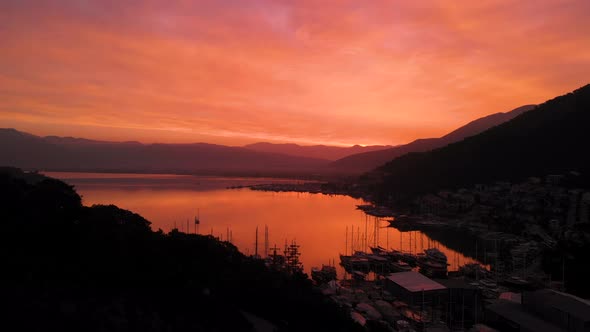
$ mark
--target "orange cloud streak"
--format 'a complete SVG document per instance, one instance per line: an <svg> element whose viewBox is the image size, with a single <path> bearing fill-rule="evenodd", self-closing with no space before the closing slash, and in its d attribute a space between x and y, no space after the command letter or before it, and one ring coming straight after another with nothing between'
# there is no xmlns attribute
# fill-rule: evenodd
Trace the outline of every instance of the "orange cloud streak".
<svg viewBox="0 0 590 332"><path fill-rule="evenodd" d="M440 136L473 119L529 103L537 103L587 83L590 72L590 1L545 1L530 3L519 1L369 1L149 1L26 1L6 0L0 6L0 125L42 134L79 136L100 139L181 142L202 141L236 145L259 141L287 141L308 144L398 144L422 137Z"/></svg>

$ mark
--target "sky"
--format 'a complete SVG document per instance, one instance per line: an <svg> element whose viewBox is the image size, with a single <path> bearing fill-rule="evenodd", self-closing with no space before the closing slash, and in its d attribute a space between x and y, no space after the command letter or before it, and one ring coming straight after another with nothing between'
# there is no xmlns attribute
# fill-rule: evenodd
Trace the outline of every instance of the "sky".
<svg viewBox="0 0 590 332"><path fill-rule="evenodd" d="M0 5L0 127L9 127L39 135L73 136L104 140L154 142L204 142L229 145L241 145L261 141L337 145L403 144L418 138L439 137L481 116L510 110L525 104L536 104L590 83L590 1L541 0L533 1L512 0L336 1L230 0L152 1L126 0L1 0Z"/></svg>

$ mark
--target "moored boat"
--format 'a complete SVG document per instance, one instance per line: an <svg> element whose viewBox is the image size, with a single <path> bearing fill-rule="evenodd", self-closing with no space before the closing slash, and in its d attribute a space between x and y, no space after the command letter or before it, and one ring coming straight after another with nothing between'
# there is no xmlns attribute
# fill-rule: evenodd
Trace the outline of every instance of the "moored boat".
<svg viewBox="0 0 590 332"><path fill-rule="evenodd" d="M352 277L356 280L360 281L364 281L366 278L366 273L357 270L353 270L355 271L352 271Z"/></svg>
<svg viewBox="0 0 590 332"><path fill-rule="evenodd" d="M406 272L411 271L412 267L407 263L402 261L396 261L391 263L392 268L397 272Z"/></svg>
<svg viewBox="0 0 590 332"><path fill-rule="evenodd" d="M439 263L447 265L447 258L445 254L443 252L436 248L429 248L424 250L425 253L428 259Z"/></svg>
<svg viewBox="0 0 590 332"><path fill-rule="evenodd" d="M336 268L332 266L328 265L322 265L321 269L317 267L312 267L311 272L311 278L319 284L326 283L332 280L336 280Z"/></svg>

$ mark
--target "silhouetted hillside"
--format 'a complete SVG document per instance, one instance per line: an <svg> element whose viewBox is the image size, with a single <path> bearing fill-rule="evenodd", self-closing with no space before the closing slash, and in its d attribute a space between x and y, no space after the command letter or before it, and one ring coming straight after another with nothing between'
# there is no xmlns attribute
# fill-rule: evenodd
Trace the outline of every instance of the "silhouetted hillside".
<svg viewBox="0 0 590 332"><path fill-rule="evenodd" d="M590 156L587 152L586 142L590 142L590 84L569 94L555 98L505 123L459 142L429 152L419 153L410 153L393 160L372 173L373 179L382 177L382 181L375 188L382 199L390 195L427 193L444 188L451 189L499 180L517 180L532 176L541 176L549 174L563 174L570 171L577 171L587 175L590 164Z"/></svg>
<svg viewBox="0 0 590 332"><path fill-rule="evenodd" d="M0 164L28 169L83 171L159 172L204 173L279 174L300 174L316 172L328 162L324 160L292 156L283 154L260 152L240 147L230 147L203 143L189 144L143 144L136 142L113 142L95 141L76 138L40 137L20 132L13 129L0 129Z"/></svg>
<svg viewBox="0 0 590 332"><path fill-rule="evenodd" d="M264 152L278 153L296 156L312 158L323 159L332 161L346 157L350 155L366 152L375 151L391 148L391 146L361 146L357 145L349 147L342 147L321 145L307 146L303 146L295 144L277 144L262 142L243 146L246 148L257 151Z"/></svg>
<svg viewBox="0 0 590 332"><path fill-rule="evenodd" d="M254 331L244 312L266 320L282 331L350 331L356 328L346 313L342 313L320 293L313 290L310 281L302 274L291 275L267 268L261 260L244 256L230 243L218 241L211 236L185 234L174 230L167 234L151 231L149 222L139 215L112 205L87 207L82 205L80 197L71 186L57 180L11 168L0 168L0 218L2 225L0 291L0 309L4 330L25 331Z"/></svg>
<svg viewBox="0 0 590 332"><path fill-rule="evenodd" d="M475 135L495 126L505 122L521 114L534 108L536 105L525 105L505 113L496 113L473 121L440 138L433 138L419 139L407 144L383 150L363 153L350 156L336 161L330 164L330 168L336 169L343 172L356 173L361 173L370 171L398 157L411 152L422 152L445 146L451 143L457 142L467 137Z"/></svg>

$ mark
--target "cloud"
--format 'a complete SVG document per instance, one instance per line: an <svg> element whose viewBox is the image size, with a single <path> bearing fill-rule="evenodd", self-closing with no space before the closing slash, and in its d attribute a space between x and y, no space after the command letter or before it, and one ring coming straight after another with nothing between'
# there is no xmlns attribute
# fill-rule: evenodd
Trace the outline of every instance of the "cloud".
<svg viewBox="0 0 590 332"><path fill-rule="evenodd" d="M398 144L418 138L440 136L477 117L531 103L537 103L588 83L590 64L590 21L586 18L590 5L587 1L442 1L250 1L6 1L0 2L0 119L39 134L71 135L80 125L97 138L117 137L150 141L205 141L228 144L241 144L261 140L290 141L335 144Z"/></svg>

